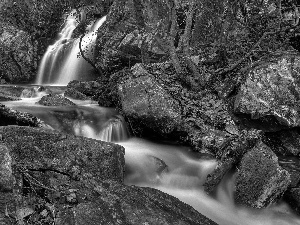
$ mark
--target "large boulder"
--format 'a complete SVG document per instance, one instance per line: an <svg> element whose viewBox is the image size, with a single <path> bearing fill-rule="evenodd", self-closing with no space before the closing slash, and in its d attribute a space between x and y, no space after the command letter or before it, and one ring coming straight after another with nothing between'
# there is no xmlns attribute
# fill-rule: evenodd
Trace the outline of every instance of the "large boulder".
<svg viewBox="0 0 300 225"><path fill-rule="evenodd" d="M300 99L300 57L298 53L288 52L284 52L264 60L252 67L246 75L246 81L243 83L235 100L234 107L235 114L240 118L241 122L248 126L253 127L267 131L276 131L285 128L289 128L298 127L300 124L299 107L298 107Z"/></svg>
<svg viewBox="0 0 300 225"><path fill-rule="evenodd" d="M161 84L143 68L141 64L136 64L132 69L133 77L130 78L119 84L118 89L123 112L134 129L143 129L138 132L141 133L148 133L149 136L151 132L158 135L163 136L169 135L176 131L181 122L181 108L179 104Z"/></svg>
<svg viewBox="0 0 300 225"><path fill-rule="evenodd" d="M241 160L235 183L235 199L237 203L242 204L256 208L262 208L266 207L270 204L275 202L280 199L280 198L287 189L290 183L290 174L285 170L279 166L278 162L278 158L272 150L263 143L260 143L250 151L245 154Z"/></svg>
<svg viewBox="0 0 300 225"><path fill-rule="evenodd" d="M164 224L217 225L214 222L197 212L191 207L181 202L177 199L162 192L151 188L141 188L122 184L125 164L123 147L118 145L81 137L77 137L43 129L26 127L9 126L0 128L1 141L0 146L0 215L1 221L8 225L25 222L32 224L45 223L52 223L64 225L87 224Z"/></svg>

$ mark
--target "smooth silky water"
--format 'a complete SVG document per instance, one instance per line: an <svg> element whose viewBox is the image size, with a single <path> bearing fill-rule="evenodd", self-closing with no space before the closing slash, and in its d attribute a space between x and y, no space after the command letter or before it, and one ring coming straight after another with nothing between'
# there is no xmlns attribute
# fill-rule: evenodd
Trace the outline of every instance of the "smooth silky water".
<svg viewBox="0 0 300 225"><path fill-rule="evenodd" d="M248 208L236 205L233 200L234 184L234 174L230 174L225 177L212 197L204 193L202 186L208 173L212 171L216 164L214 160L201 159L199 155L190 151L188 147L155 142L130 136L123 118L112 108L106 108L98 106L95 102L70 99L77 104L76 106L62 107L51 107L35 104L46 92L41 92L34 98L24 98L20 101L1 102L7 106L17 110L30 113L38 117L55 129L73 134L95 139L114 142L124 146L125 150L125 184L147 187L152 187L174 196L193 207L198 211L221 225L300 225L300 218L294 215L291 211L287 204L283 202L271 206L266 209L258 210ZM157 164L153 163L153 158L164 161L168 168L160 173L157 170ZM57 87L53 86L49 87L55 93L63 94L65 87Z"/></svg>

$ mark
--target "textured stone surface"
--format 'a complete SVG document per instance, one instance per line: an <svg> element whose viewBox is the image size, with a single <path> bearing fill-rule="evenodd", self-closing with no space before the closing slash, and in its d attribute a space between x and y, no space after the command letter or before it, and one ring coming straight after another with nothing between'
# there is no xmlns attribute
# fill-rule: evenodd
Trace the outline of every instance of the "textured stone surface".
<svg viewBox="0 0 300 225"><path fill-rule="evenodd" d="M47 127L44 122L30 114L29 113L21 112L11 109L2 104L0 104L0 126L14 125L23 126L42 127Z"/></svg>
<svg viewBox="0 0 300 225"><path fill-rule="evenodd" d="M12 169L13 160L10 153L9 149L4 145L0 145L0 192L11 191L12 191L14 183L14 179Z"/></svg>
<svg viewBox="0 0 300 225"><path fill-rule="evenodd" d="M34 47L30 35L27 33L10 25L1 23L1 28L4 27L4 32L0 32L0 71L3 79L9 82L13 83L26 82L30 81L33 77L34 73L33 72L37 66L35 56Z"/></svg>
<svg viewBox="0 0 300 225"><path fill-rule="evenodd" d="M90 177L97 179L110 179L119 181L123 181L124 165L124 148L115 144L103 142L81 137L77 137L39 128L22 127L12 126L8 126L6 127L0 127L0 133L2 137L2 141L11 151L11 157L24 167L27 168L39 170L41 168L45 170L53 168L71 176L72 177Z"/></svg>
<svg viewBox="0 0 300 225"><path fill-rule="evenodd" d="M68 99L58 94L51 94L44 96L36 103L38 104L46 106L75 106L75 103L74 103Z"/></svg>
<svg viewBox="0 0 300 225"><path fill-rule="evenodd" d="M237 203L242 204L256 208L263 208L274 202L280 198L286 190L290 183L290 176L288 172L280 167L278 163L278 158L264 143L260 143L250 151L246 153L242 159L235 183L235 198Z"/></svg>
<svg viewBox="0 0 300 225"><path fill-rule="evenodd" d="M167 14L168 10L167 5L164 1L155 1L155 2L148 0L144 1L128 0L123 1L114 1L108 14L106 22L98 32L97 47L96 49L97 67L103 69L108 72L116 71L128 66L129 67L133 66L135 63L146 62L156 62L166 54L162 51L161 43L157 42L156 37L159 36L163 37L167 30L168 22L168 18ZM153 35L153 29L155 29L158 28L157 36ZM160 39L163 41L164 37Z"/></svg>
<svg viewBox="0 0 300 225"><path fill-rule="evenodd" d="M74 99L85 100L91 99L88 96L80 92L74 88L66 88L68 89L64 92L64 96L69 97Z"/></svg>
<svg viewBox="0 0 300 225"><path fill-rule="evenodd" d="M122 185L124 168L124 148L118 145L81 137L77 137L47 130L27 127L8 126L0 128L1 139L0 152L0 175L6 175L0 178L0 187L9 184L7 190L13 189L13 192L4 192L0 189L0 223L7 225L15 224L15 218L18 210L25 213L30 213L30 217L26 218L27 223L38 224L54 223L58 225L109 224L119 224L138 225L143 224L156 225L160 224L165 225L218 225L176 198L155 189ZM10 183L11 174L15 183ZM26 207L29 203L32 208ZM11 218L7 217L8 212Z"/></svg>
<svg viewBox="0 0 300 225"><path fill-rule="evenodd" d="M300 124L299 110L300 94L300 56L296 53L291 53L287 52L269 58L254 66L247 74L246 80L242 85L236 99L234 106L235 113L242 117L247 125L259 128L268 131L274 131L286 128L298 127Z"/></svg>
<svg viewBox="0 0 300 225"><path fill-rule="evenodd" d="M181 122L180 107L177 101L170 96L160 84L155 81L155 78L148 74L139 73L140 77L128 79L124 83L120 83L118 87L118 92L121 100L122 110L128 119L134 124L139 124L140 128L148 129L162 136L172 133L178 127ZM138 63L132 70L135 75L135 70L139 69L140 65Z"/></svg>

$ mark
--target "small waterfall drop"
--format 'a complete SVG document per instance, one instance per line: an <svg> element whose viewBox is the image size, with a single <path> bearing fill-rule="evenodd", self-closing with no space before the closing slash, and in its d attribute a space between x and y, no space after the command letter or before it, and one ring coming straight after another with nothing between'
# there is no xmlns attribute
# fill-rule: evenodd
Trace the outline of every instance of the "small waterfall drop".
<svg viewBox="0 0 300 225"><path fill-rule="evenodd" d="M108 142L119 142L127 140L130 137L129 132L123 117L120 115L116 115L111 118L106 122L99 127L100 126L92 126L94 125L87 123L89 122L83 122L77 123L74 127L74 132L76 135L83 136L91 138Z"/></svg>
<svg viewBox="0 0 300 225"><path fill-rule="evenodd" d="M36 81L36 84L47 84L66 85L69 81L73 80L78 79L80 80L80 76L84 76L88 74L92 67L86 60L81 57L79 45L80 43L80 38L74 40L70 37L72 37L73 32L79 23L76 15L75 11L72 11L66 20L65 24L60 32L58 40L52 45L49 46L42 59L40 64ZM95 43L97 35L97 31L100 26L105 22L106 16L102 17L102 18L91 24L87 28L86 34L81 40L81 47L86 57L93 58L93 47ZM81 15L81 18L85 19L85 15Z"/></svg>

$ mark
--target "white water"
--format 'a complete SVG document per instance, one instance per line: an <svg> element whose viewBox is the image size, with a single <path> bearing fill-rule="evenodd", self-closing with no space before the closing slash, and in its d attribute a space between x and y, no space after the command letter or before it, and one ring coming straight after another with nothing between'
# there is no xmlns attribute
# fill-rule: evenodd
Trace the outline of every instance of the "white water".
<svg viewBox="0 0 300 225"><path fill-rule="evenodd" d="M89 78L92 67L85 59L83 59L80 53L79 42L80 44L80 38L76 39L72 39L72 35L74 30L79 23L75 11L73 11L67 18L65 23L59 35L58 40L54 44L49 46L42 59L40 64L36 81L36 84L53 84L66 85L69 81L78 79L79 80L85 80ZM92 60L93 58L93 47L94 47L97 35L97 31L107 18L105 16L89 26L87 29L87 33L82 39L81 47L87 57ZM81 18L85 18L84 14Z"/></svg>
<svg viewBox="0 0 300 225"><path fill-rule="evenodd" d="M35 104L41 96L33 98L25 98L21 101L7 102L1 102L8 106L21 111L25 111L33 114L39 117L57 130L71 128L72 133L97 139L109 139L114 140L125 148L125 156L126 168L125 183L129 185L134 185L152 187L160 190L176 197L182 201L192 206L201 213L221 225L300 225L300 221L298 217L293 214L285 202L274 205L266 209L258 210L248 208L236 205L233 200L234 182L234 176L228 175L219 186L215 196L209 196L204 193L202 186L208 173L213 170L216 164L215 160L207 160L201 159L194 153L189 152L189 148L181 146L159 143L155 143L145 140L137 138L128 138L127 130L123 120L114 109L100 107L95 104L88 101L75 101L78 106L66 107L50 107L40 106ZM72 123L68 125L64 124L55 116L54 112L59 112L66 116L75 114ZM164 161L168 169L161 172L157 172L157 164L153 163L153 158ZM50 87L56 93L63 93L64 87ZM107 134L107 137L103 138L102 133ZM117 140L118 135L123 138ZM118 130L119 134L114 136ZM117 131L112 132L113 128Z"/></svg>

